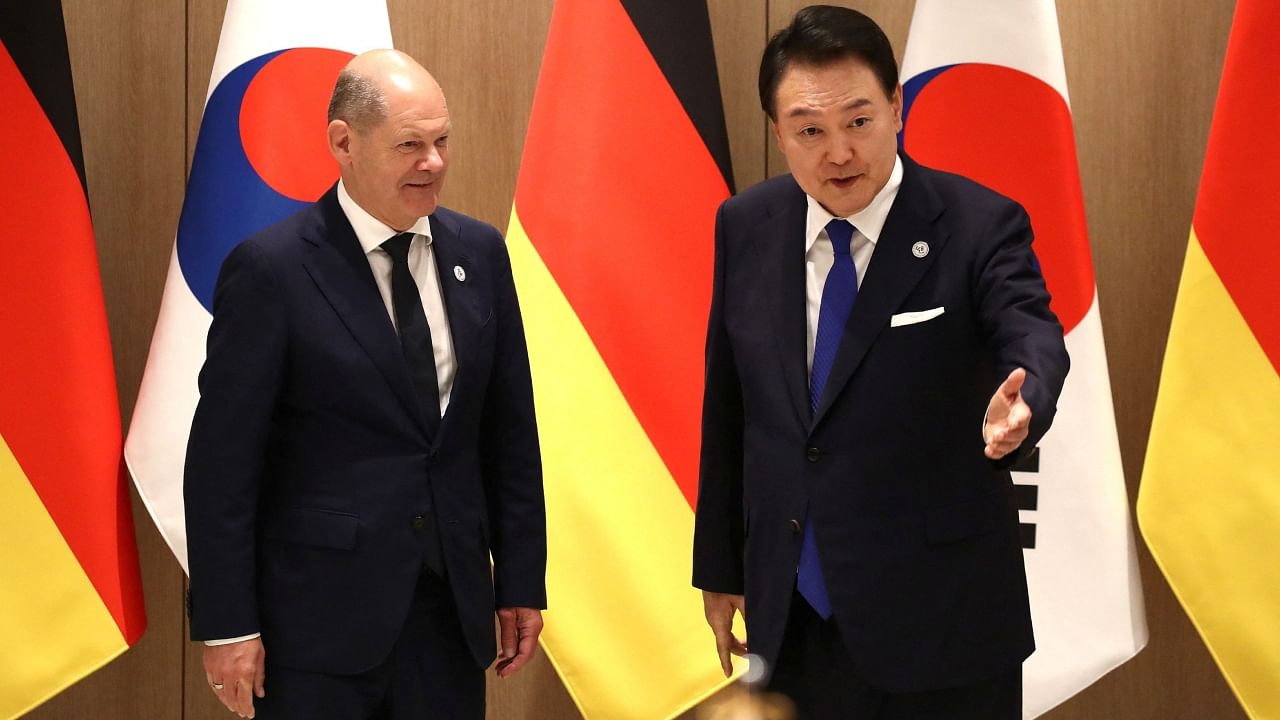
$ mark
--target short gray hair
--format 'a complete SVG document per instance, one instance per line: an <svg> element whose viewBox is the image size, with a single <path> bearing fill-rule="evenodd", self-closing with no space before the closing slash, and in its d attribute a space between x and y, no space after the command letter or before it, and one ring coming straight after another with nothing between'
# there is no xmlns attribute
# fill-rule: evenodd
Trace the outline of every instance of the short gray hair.
<svg viewBox="0 0 1280 720"><path fill-rule="evenodd" d="M364 132L386 119L388 114L385 96L381 89L370 79L352 70L344 69L338 77L328 108L328 122L340 119L346 122L357 131Z"/></svg>

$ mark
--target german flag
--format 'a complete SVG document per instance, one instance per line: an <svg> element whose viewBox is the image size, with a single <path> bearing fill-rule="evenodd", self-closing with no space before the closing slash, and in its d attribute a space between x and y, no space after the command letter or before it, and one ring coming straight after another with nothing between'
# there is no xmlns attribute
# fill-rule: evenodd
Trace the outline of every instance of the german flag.
<svg viewBox="0 0 1280 720"><path fill-rule="evenodd" d="M121 470L121 427L111 351L94 239L86 195L78 124L60 3L0 1L0 152L8 161L0 180L0 410L0 596L0 719L19 716L124 652L142 634L145 622L129 497Z"/></svg>
<svg viewBox="0 0 1280 720"><path fill-rule="evenodd" d="M1280 73L1280 5L1270 0L1240 0L1236 6L1165 356L1138 502L1138 522L1156 560L1250 718L1280 718L1280 604L1280 565L1272 554L1280 544L1280 319L1276 291L1280 268L1280 136L1274 130L1280 99L1275 79Z"/></svg>
<svg viewBox="0 0 1280 720"><path fill-rule="evenodd" d="M691 586L691 551L698 457L705 323L710 301L715 210L731 191L729 156L706 2L682 0L556 0L527 135L508 235L530 346L543 456L550 543L547 626L543 646L586 719L671 718L724 684L699 595Z"/></svg>

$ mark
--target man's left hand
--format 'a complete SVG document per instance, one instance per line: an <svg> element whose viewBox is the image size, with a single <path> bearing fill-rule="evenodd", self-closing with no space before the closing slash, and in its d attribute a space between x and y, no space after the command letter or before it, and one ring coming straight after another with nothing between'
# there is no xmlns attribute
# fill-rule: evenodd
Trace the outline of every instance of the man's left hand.
<svg viewBox="0 0 1280 720"><path fill-rule="evenodd" d="M1006 379L990 400L983 428L983 436L985 444L984 454L989 458L995 460L1002 458L1020 446L1028 436L1032 411L1022 397L1021 389L1026 377L1026 371L1022 368L1016 368Z"/></svg>
<svg viewBox="0 0 1280 720"><path fill-rule="evenodd" d="M537 646L537 639L543 627L541 611L533 608L516 607L497 609L500 633L500 651L496 668L498 677L505 678L515 674L532 658Z"/></svg>

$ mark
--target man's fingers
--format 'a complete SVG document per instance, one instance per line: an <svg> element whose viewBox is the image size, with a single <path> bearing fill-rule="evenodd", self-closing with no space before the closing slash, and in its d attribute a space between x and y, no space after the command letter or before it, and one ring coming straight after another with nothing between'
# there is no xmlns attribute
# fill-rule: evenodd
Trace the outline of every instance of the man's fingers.
<svg viewBox="0 0 1280 720"><path fill-rule="evenodd" d="M732 670L730 652L734 640L731 629L731 619L727 619L721 616L707 617L714 635L717 652L725 677L730 677Z"/></svg>
<svg viewBox="0 0 1280 720"><path fill-rule="evenodd" d="M522 668L533 656L536 645L536 636L529 635L521 638L515 655L500 669L498 673L500 677L508 677L514 674Z"/></svg>
<svg viewBox="0 0 1280 720"><path fill-rule="evenodd" d="M265 662L259 662L257 668L254 679L254 693L256 697L261 698L265 696Z"/></svg>
<svg viewBox="0 0 1280 720"><path fill-rule="evenodd" d="M254 639L204 648L203 657L207 680L219 701L229 710L242 717L253 718L256 713L253 703L254 696L263 697L265 693L265 650L260 639Z"/></svg>
<svg viewBox="0 0 1280 720"><path fill-rule="evenodd" d="M717 633L717 651L725 678L732 674L731 654L744 658L748 652L747 646L730 632L726 631L723 638Z"/></svg>
<svg viewBox="0 0 1280 720"><path fill-rule="evenodd" d="M728 645L717 640L717 651L723 673L726 678L732 674L732 667Z"/></svg>
<svg viewBox="0 0 1280 720"><path fill-rule="evenodd" d="M519 607L515 608L499 608L498 613L501 650L495 670L499 678L508 677L519 671L535 654L538 638L543 627L543 620L540 610L529 608Z"/></svg>
<svg viewBox="0 0 1280 720"><path fill-rule="evenodd" d="M248 718L253 718L255 714L253 703L253 687L251 681L247 678L240 678L235 685L235 689L236 711L242 716Z"/></svg>
<svg viewBox="0 0 1280 720"><path fill-rule="evenodd" d="M500 660L509 660L516 655L517 636L516 618L514 612L503 609L498 612L500 631Z"/></svg>
<svg viewBox="0 0 1280 720"><path fill-rule="evenodd" d="M1006 425L1011 429L1018 429L1025 428L1029 423L1031 417L1031 413L1029 408L1024 401L1018 400L1012 407L1006 420Z"/></svg>
<svg viewBox="0 0 1280 720"><path fill-rule="evenodd" d="M1017 449L1022 443L1022 439L996 443L988 443L984 449L984 453L989 459L998 460ZM1022 437L1025 439L1025 432Z"/></svg>
<svg viewBox="0 0 1280 720"><path fill-rule="evenodd" d="M1012 371L1002 384L998 393L1012 401L1020 391L1025 381L1026 375L1026 371L1022 368L1018 368Z"/></svg>
<svg viewBox="0 0 1280 720"><path fill-rule="evenodd" d="M517 610L516 612L517 622L513 623L518 634L518 642L512 657L498 667L498 676L504 678L516 674L536 653L537 640L543 626L541 614L535 611Z"/></svg>
<svg viewBox="0 0 1280 720"><path fill-rule="evenodd" d="M725 677L729 677L732 673L731 655L735 654L741 656L746 654L745 646L732 634L731 619L716 618L721 622L712 623L712 629L715 637L717 652Z"/></svg>
<svg viewBox="0 0 1280 720"><path fill-rule="evenodd" d="M246 712L244 700L245 690L244 683L238 680L232 685L227 687L226 692L230 697L232 710L242 717L246 717Z"/></svg>
<svg viewBox="0 0 1280 720"><path fill-rule="evenodd" d="M729 677L732 673L731 655L745 655L747 646L733 635L732 629L735 612L742 613L745 619L743 595L703 591L704 616L715 637L717 653L725 677Z"/></svg>

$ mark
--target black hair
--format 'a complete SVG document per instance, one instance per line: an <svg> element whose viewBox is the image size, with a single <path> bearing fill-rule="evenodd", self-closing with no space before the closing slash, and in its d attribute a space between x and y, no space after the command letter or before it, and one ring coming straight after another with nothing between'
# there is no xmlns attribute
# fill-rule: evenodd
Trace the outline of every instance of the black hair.
<svg viewBox="0 0 1280 720"><path fill-rule="evenodd" d="M790 24L772 37L765 48L760 66L758 86L762 108L772 120L776 120L776 93L783 74L790 64L823 65L852 57L867 63L888 97L892 97L898 85L898 69L891 45L881 28L868 16L852 9L825 5L812 5L798 11Z"/></svg>

